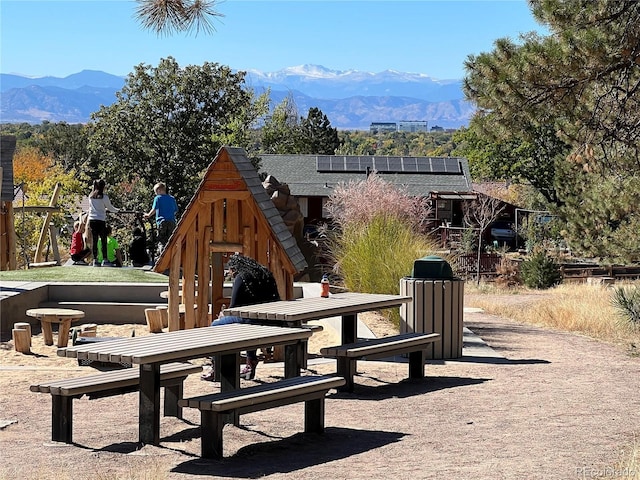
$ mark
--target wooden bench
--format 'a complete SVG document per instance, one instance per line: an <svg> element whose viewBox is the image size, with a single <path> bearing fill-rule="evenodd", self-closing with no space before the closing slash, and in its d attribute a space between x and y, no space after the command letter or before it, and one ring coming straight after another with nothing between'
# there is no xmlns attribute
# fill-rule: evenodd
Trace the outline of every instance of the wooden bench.
<svg viewBox="0 0 640 480"><path fill-rule="evenodd" d="M337 373L345 378L346 383L343 390L353 391L354 383L354 377L357 367L357 360L383 358L405 353L409 353L409 378L423 378L427 347L432 343L440 340L440 333L407 333L329 347L321 348L320 352L324 356L337 358Z"/></svg>
<svg viewBox="0 0 640 480"><path fill-rule="evenodd" d="M236 390L179 400L178 404L183 407L198 408L201 412L201 457L206 458L222 459L223 452L222 430L230 415L237 418L238 415L272 408L299 402L305 402L305 433L324 433L324 418L325 396L329 390L344 385L345 381L342 377L328 376L302 376Z"/></svg>
<svg viewBox="0 0 640 480"><path fill-rule="evenodd" d="M72 443L72 400L87 395L89 399L101 398L138 391L139 387L139 368L128 368L127 369L103 372L87 376L49 381L29 386L32 392L48 393L52 394L52 441ZM160 378L161 386L165 387L164 415L182 418L182 409L178 402L183 397L183 382L189 374L200 372L201 366L186 363L169 363L161 367Z"/></svg>

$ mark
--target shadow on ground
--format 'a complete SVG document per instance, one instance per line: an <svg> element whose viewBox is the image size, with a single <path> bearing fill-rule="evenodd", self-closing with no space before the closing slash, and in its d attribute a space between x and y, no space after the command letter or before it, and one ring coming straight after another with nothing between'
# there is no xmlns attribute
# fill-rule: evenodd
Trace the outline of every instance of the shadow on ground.
<svg viewBox="0 0 640 480"><path fill-rule="evenodd" d="M378 448L388 444L400 441L405 434L397 432L373 431L331 427L326 429L324 435L300 433L284 439L254 444L241 448L236 454L220 461L197 459L187 461L175 467L172 472L195 475L237 478L256 478L281 473L287 473L307 468L311 466L335 461Z"/></svg>
<svg viewBox="0 0 640 480"><path fill-rule="evenodd" d="M433 377L427 377L420 379L404 379L398 382L388 382L371 375L359 374L355 376L355 384L353 393L345 392L332 393L331 398L356 398L359 400L371 400L375 401L393 398L406 398L414 396L419 396L428 393L451 388L481 384L492 379L484 378L450 377L443 376ZM378 384L376 385L365 385L358 382L358 378L365 378Z"/></svg>

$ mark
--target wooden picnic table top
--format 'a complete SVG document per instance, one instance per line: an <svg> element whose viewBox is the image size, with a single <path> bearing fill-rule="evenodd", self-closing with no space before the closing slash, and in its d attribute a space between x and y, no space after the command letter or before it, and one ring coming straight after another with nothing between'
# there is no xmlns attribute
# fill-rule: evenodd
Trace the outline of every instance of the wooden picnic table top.
<svg viewBox="0 0 640 480"><path fill-rule="evenodd" d="M77 319L84 318L85 312L80 310L63 308L35 308L26 310L26 315L32 317L40 319L47 317L54 317L60 319Z"/></svg>
<svg viewBox="0 0 640 480"><path fill-rule="evenodd" d="M351 292L332 294L327 298L319 297L307 297L290 300L278 301L224 309L224 315L232 315L246 318L264 320L280 320L285 322L298 323L303 321L316 320L336 316L352 315L360 312L397 307L405 303L412 301L412 297L408 296L381 294L374 294Z"/></svg>
<svg viewBox="0 0 640 480"><path fill-rule="evenodd" d="M303 328L287 328L275 326L244 324L230 324L217 326L174 331L138 337L132 337L106 342L101 342L58 349L57 354L62 357L95 360L118 363L146 364L179 361L232 352L236 352L261 346L286 344L299 340L307 340L313 332Z"/></svg>

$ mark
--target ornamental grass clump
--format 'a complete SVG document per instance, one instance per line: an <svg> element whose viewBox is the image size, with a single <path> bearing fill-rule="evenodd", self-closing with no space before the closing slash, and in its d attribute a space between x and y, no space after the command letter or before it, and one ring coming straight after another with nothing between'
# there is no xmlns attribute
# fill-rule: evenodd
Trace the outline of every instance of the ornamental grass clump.
<svg viewBox="0 0 640 480"><path fill-rule="evenodd" d="M335 189L326 206L334 226L328 233L328 253L334 264L335 276L331 282L340 282L349 290L370 293L398 294L401 277L410 275L415 260L436 251L436 243L424 233L425 222L430 210L426 199L412 197L372 173L366 180L340 185ZM399 312L394 309L386 314L396 325L399 321Z"/></svg>

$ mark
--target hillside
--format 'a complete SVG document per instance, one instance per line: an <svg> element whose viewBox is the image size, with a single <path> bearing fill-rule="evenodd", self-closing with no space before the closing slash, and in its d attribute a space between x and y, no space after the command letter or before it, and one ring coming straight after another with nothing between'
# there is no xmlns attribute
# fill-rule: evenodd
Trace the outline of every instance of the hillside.
<svg viewBox="0 0 640 480"><path fill-rule="evenodd" d="M320 66L306 65L269 73L247 71L246 85L259 93L269 88L275 105L288 95L293 96L300 114L304 114L312 107L318 107L327 115L333 126L342 129L368 129L371 122L397 122L403 120L426 120L429 126L437 125L446 128L456 128L467 125L474 111L473 106L464 100L460 80L435 80L425 75L387 71L375 74L355 71L333 71ZM115 101L115 93L124 86L125 78L98 71L86 70L63 78L49 76L36 78L10 74L0 74L1 101L0 106L0 123L39 123L43 121L75 123L86 123L94 111Z"/></svg>

